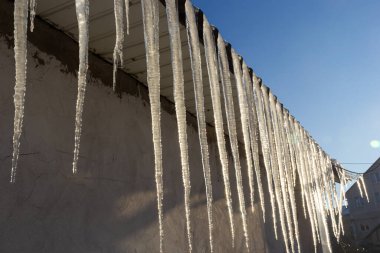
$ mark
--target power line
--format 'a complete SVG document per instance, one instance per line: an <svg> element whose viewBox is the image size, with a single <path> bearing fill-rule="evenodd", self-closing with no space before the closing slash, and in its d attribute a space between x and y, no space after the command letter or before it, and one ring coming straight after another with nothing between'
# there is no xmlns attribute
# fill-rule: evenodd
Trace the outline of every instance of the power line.
<svg viewBox="0 0 380 253"><path fill-rule="evenodd" d="M371 163L351 163L349 162L345 163L341 162L340 164L354 164L352 165L359 164L357 165L364 164L373 164Z"/></svg>

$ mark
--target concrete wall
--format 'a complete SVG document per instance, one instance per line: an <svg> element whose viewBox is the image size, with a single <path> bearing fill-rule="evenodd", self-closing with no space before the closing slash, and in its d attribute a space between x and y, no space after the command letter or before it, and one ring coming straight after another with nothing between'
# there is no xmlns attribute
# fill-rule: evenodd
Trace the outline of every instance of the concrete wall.
<svg viewBox="0 0 380 253"><path fill-rule="evenodd" d="M75 71L77 64L77 44L65 35L40 20L36 21L36 31L29 36L28 53L28 79L24 123L19 164L15 184L9 184L11 163L14 107L13 106L14 64L11 33L13 29L10 1L0 0L0 209L0 253L33 252L65 253L74 252L157 252L159 245L153 155L149 105L146 87L124 73L119 73L118 94L113 93L111 88L112 66L95 56L90 54L90 75L84 110L83 126L78 175L71 174L74 140L74 122L77 82ZM187 248L181 171L176 122L172 104L163 98L162 129L164 180L164 210L165 252L186 252ZM208 127L214 195L214 228L215 252L245 252L244 243L233 169L230 165L230 175L233 194L236 230L236 248L232 248L221 172L213 127ZM188 138L191 170L192 227L194 242L194 252L209 252L205 191L198 137L194 118L189 116ZM266 224L263 224L257 199L254 213L249 212L249 231L251 252L284 252L281 238L275 240L272 227L269 197L266 189ZM301 209L299 212L303 252L311 252L310 229ZM248 204L248 182L244 180L245 196ZM243 168L243 177L247 178L246 168ZM265 183L265 174L262 170Z"/></svg>

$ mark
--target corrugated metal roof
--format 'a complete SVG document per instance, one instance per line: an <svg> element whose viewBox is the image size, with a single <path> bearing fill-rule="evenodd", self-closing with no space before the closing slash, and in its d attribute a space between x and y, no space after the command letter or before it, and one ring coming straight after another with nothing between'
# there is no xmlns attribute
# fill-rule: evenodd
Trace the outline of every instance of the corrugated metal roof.
<svg viewBox="0 0 380 253"><path fill-rule="evenodd" d="M90 9L90 23L89 27L90 31L89 46L91 51L97 54L112 64L113 60L112 58L115 41L115 23L113 1L95 0L91 0ZM146 79L146 69L145 50L142 15L141 4L140 0L130 0L129 25L129 35L126 35L124 45L124 71L131 75L142 83L147 84ZM75 0L39 0L37 7L37 14L44 20L50 23L67 34L74 39L78 40L78 30L75 9ZM160 24L159 28L160 44L161 95L174 102L173 94L172 71L169 35L165 8L164 4L160 4ZM185 86L185 94L187 111L195 115L195 102L191 66L186 29L182 18L182 23L180 26L182 45L183 63ZM202 54L203 76L206 116L206 121L213 126L213 118L211 97L203 46L201 49ZM236 112L238 112L237 103L237 94L234 83L234 78L231 78L232 84L234 91ZM237 125L240 126L239 121L239 117L237 117Z"/></svg>

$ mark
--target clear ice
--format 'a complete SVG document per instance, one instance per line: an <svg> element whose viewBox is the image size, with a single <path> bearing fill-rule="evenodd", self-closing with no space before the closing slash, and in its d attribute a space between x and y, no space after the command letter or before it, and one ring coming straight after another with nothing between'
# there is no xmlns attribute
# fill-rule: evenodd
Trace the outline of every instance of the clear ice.
<svg viewBox="0 0 380 253"><path fill-rule="evenodd" d="M190 0L185 1L185 9L187 21L186 24L189 47L192 70L196 108L198 131L201 153L204 178L205 183L207 206L208 220L209 230L210 252L213 252L213 219L212 208L213 202L212 189L211 176L207 135L207 128L205 116L204 99L202 73L201 56L199 38L194 9Z"/></svg>
<svg viewBox="0 0 380 253"><path fill-rule="evenodd" d="M154 149L155 171L155 176L157 192L157 200L160 243L160 252L163 253L163 240L164 236L163 223L163 179L162 156L161 133L160 83L159 49L159 16L158 1L154 0L141 0L142 7L144 31L147 72L147 79L149 92L149 96L151 109L153 145Z"/></svg>
<svg viewBox="0 0 380 253"><path fill-rule="evenodd" d="M88 52L89 30L88 20L89 14L89 0L75 0L76 8L76 13L78 22L79 36L79 59L78 82L78 90L76 106L75 127L75 142L73 164L73 173L77 173L77 165L79 156L80 140L81 135L82 123L83 108L85 96L86 88L86 82L88 66Z"/></svg>
<svg viewBox="0 0 380 253"><path fill-rule="evenodd" d="M172 68L173 72L173 77L174 97L177 120L179 142L181 158L182 174L184 189L184 193L185 211L187 232L189 252L192 252L192 239L190 213L190 193L191 191L190 174L188 152L187 132L185 98L184 93L184 83L182 59L182 52L178 16L175 0L166 0L166 9L170 39Z"/></svg>
<svg viewBox="0 0 380 253"><path fill-rule="evenodd" d="M15 0L14 7L14 43L15 65L15 78L16 80L14 90L15 90L14 97L14 103L15 109L14 122L13 145L13 149L12 166L11 177L10 181L15 182L16 173L18 158L19 156L20 140L22 129L24 113L24 109L26 86L27 62L27 33L28 11L28 0Z"/></svg>

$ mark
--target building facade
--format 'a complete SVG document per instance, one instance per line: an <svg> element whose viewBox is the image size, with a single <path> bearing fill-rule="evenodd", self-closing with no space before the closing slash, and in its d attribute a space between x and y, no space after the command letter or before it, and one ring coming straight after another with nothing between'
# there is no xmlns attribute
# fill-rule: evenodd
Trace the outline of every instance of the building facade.
<svg viewBox="0 0 380 253"><path fill-rule="evenodd" d="M366 198L361 196L357 183L356 183L347 191L346 195L348 203L347 209L344 211L346 238L357 246L367 246L371 247L376 246L380 246L380 234L379 230L380 220L380 157L364 174L364 181L365 181L368 194L369 202L367 202Z"/></svg>

